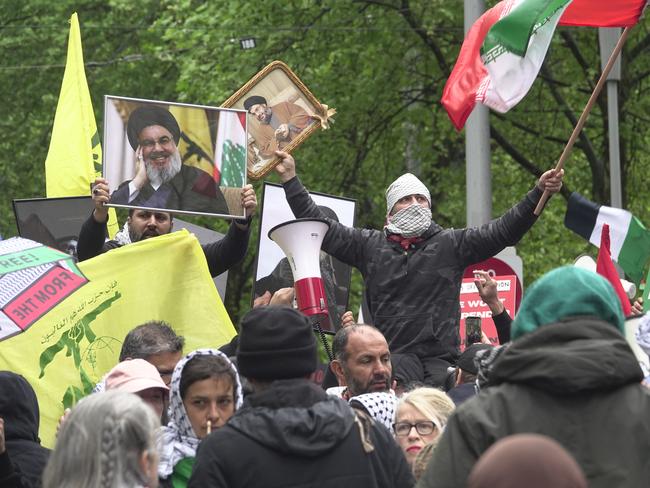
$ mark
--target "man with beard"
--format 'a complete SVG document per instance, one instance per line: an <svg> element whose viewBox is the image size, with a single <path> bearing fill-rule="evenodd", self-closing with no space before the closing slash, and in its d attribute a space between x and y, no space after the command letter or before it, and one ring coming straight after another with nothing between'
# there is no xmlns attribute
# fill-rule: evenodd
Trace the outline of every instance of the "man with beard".
<svg viewBox="0 0 650 488"><path fill-rule="evenodd" d="M160 107L147 105L138 107L130 114L127 126L127 135L130 144L135 151L136 159L136 174L132 180L123 182L111 196L111 203L153 208L163 208L222 214L230 213L224 196L210 174L197 168L183 164L177 146L180 139L181 131L177 121L169 111Z"/></svg>
<svg viewBox="0 0 650 488"><path fill-rule="evenodd" d="M257 122L249 125L249 130L262 157L267 159L275 157L274 151L283 148L310 124L312 119L304 109L296 104L289 102L281 102L269 108L266 98L259 96L251 96L244 101L244 109L254 116Z"/></svg>
<svg viewBox="0 0 650 488"><path fill-rule="evenodd" d="M117 233L114 240L104 241L107 234L108 208L104 205L111 200L108 183L104 178L98 178L93 187L92 198L96 208L80 229L77 251L79 261L91 258L115 248L171 232L173 225L173 215L167 212L138 209L130 209L128 219L122 230ZM256 195L251 185L246 185L241 192L241 202L247 218L233 221L223 239L202 246L211 275L214 277L229 269L243 259L247 250L250 231L250 223L257 204Z"/></svg>
<svg viewBox="0 0 650 488"><path fill-rule="evenodd" d="M392 370L390 353L387 342L382 333L373 326L362 324L353 324L339 330L334 338L332 346L335 359L331 362L330 367L336 376L340 387L329 389L328 393L333 394L347 400L358 395L370 393L390 391Z"/></svg>

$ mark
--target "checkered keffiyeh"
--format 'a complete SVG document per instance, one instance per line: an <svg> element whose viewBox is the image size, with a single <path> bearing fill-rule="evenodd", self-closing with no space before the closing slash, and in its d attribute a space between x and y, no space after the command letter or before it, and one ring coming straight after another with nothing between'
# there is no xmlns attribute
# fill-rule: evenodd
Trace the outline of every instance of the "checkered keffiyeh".
<svg viewBox="0 0 650 488"><path fill-rule="evenodd" d="M374 392L355 396L350 399L350 404L359 403L374 420L384 425L388 429L392 431L397 402L397 398L394 393L384 392Z"/></svg>
<svg viewBox="0 0 650 488"><path fill-rule="evenodd" d="M429 203L429 207L431 207L431 199L429 190L427 188L417 177L410 173L406 173L398 178L390 185L386 191L387 209L387 214L389 214L397 201L406 196L413 195L421 195L425 196Z"/></svg>
<svg viewBox="0 0 650 488"><path fill-rule="evenodd" d="M419 205L415 204L401 210L389 217L385 229L388 234L396 234L406 238L419 237L431 226L432 216L430 208L425 208Z"/></svg>
<svg viewBox="0 0 650 488"><path fill-rule="evenodd" d="M188 354L174 367L170 388L169 421L168 425L163 427L158 443L159 461L158 472L160 477L167 478L172 474L175 465L184 458L196 456L196 450L200 442L193 429L183 403L180 392L180 382L183 370L186 364L193 358L200 355L221 356L230 366L235 374L236 383L234 388L235 402L235 410L239 409L243 401L242 388L238 373L236 368L225 354L215 349L199 349Z"/></svg>
<svg viewBox="0 0 650 488"><path fill-rule="evenodd" d="M647 313L640 319L638 328L636 332L636 340L641 349L648 355L650 356L650 313Z"/></svg>

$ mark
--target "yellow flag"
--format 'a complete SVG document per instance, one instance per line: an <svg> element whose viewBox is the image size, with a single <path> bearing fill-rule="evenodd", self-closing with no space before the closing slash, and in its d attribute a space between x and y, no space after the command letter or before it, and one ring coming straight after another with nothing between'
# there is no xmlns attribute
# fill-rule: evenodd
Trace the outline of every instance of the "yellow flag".
<svg viewBox="0 0 650 488"><path fill-rule="evenodd" d="M102 151L84 68L83 56L79 25L77 14L71 15L66 66L54 121L50 143L45 165L47 197L81 196L90 195L90 187L95 178L102 176ZM110 209L108 225L109 234L112 238L118 229L117 221L114 209Z"/></svg>
<svg viewBox="0 0 650 488"><path fill-rule="evenodd" d="M170 111L174 116L178 123L181 129L181 137L178 147L179 151L183 156L183 164L195 167L204 171L212 176L214 169L214 151L209 124L205 110L190 110L186 108L178 106L171 106Z"/></svg>
<svg viewBox="0 0 650 488"><path fill-rule="evenodd" d="M0 340L0 370L9 370L23 375L35 389L40 405L40 437L46 446L53 445L58 420L64 409L89 392L117 362L124 337L133 327L151 320L161 320L169 323L178 334L185 337L185 352L206 347L218 347L230 341L235 334L235 330L210 276L203 251L194 236L184 230L131 244L78 264L79 270L88 281L62 268L54 270L52 276L32 277L34 283L26 290L22 286L1 313L15 322L23 331ZM51 249L42 247L16 253L13 260L6 260L16 277L9 282L14 282L31 273L25 268L27 260L34 266L56 259ZM52 301L58 303L38 319Z"/></svg>

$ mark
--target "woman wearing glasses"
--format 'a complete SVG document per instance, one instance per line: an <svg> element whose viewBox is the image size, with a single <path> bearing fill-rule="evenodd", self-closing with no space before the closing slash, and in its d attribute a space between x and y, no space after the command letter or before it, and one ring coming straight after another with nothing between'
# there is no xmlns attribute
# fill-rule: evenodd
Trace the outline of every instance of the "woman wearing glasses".
<svg viewBox="0 0 650 488"><path fill-rule="evenodd" d="M403 451L408 463L412 466L417 455L426 445L432 442L439 436L454 408L454 404L445 393L437 389L424 387L415 389L405 394L400 400L398 405L395 420L393 426L396 439Z"/></svg>

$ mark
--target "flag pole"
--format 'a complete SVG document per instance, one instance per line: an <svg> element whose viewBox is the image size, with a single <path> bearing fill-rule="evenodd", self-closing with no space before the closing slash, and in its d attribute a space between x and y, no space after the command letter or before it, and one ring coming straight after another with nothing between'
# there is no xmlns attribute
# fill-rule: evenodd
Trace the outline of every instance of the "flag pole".
<svg viewBox="0 0 650 488"><path fill-rule="evenodd" d="M631 26L627 26L624 30L615 47L590 97L561 155L555 168L557 170L562 169L572 149L574 144L583 128L594 104L601 91L614 64L629 34ZM550 193L545 190L534 211L535 216L540 215L547 201L550 197Z"/></svg>

